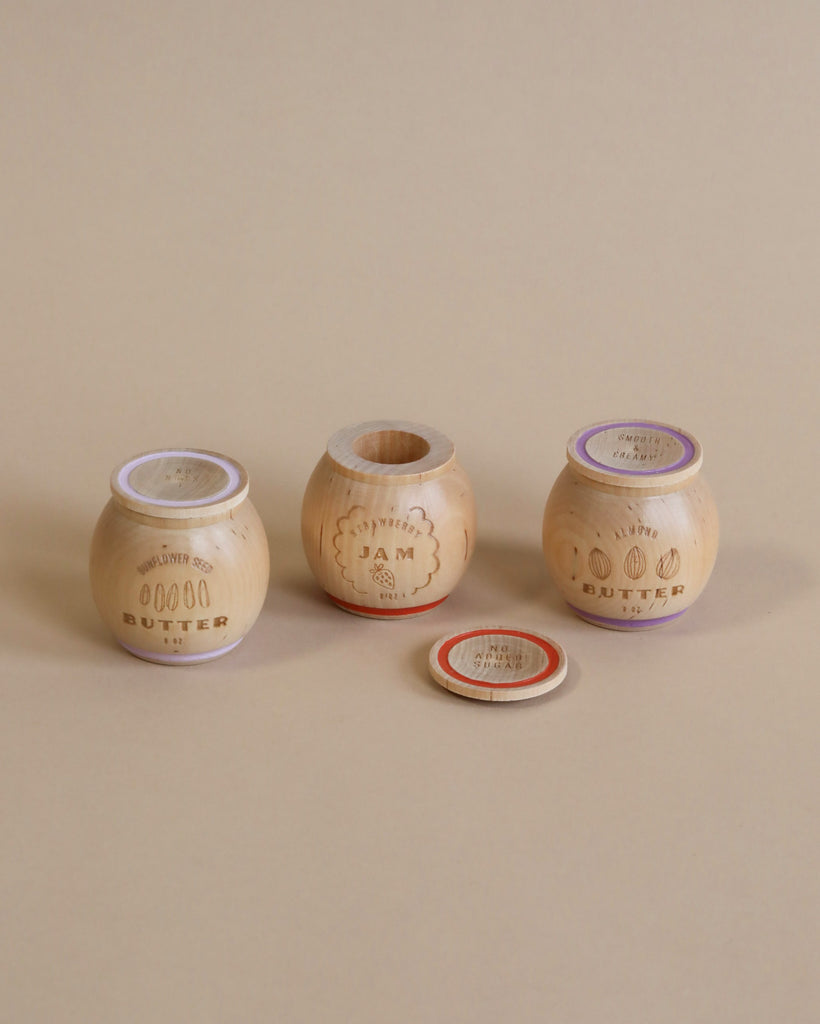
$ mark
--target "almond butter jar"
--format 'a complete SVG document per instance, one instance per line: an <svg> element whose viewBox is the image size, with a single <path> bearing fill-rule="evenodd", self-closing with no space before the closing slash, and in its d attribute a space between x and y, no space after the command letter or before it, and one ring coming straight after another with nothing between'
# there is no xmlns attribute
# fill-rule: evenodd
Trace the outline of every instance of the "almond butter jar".
<svg viewBox="0 0 820 1024"><path fill-rule="evenodd" d="M601 422L578 431L567 442L567 465L558 476L547 501L543 521L543 549L550 574L567 603L583 619L601 627L629 631L658 627L677 619L694 603L709 579L717 554L719 530L717 509L701 469L703 459L701 446L691 434L679 428L645 419Z"/></svg>
<svg viewBox="0 0 820 1024"><path fill-rule="evenodd" d="M249 482L245 469L236 461L218 453L193 449L165 449L137 455L114 470L111 477L111 498L99 518L91 544L90 573L93 596L101 616L125 650L145 660L174 665L193 664L222 656L238 646L258 617L268 589L269 553L264 527L248 496Z"/></svg>
<svg viewBox="0 0 820 1024"><path fill-rule="evenodd" d="M404 421L381 420L357 424L334 433L307 484L302 509L302 537L306 557L314 576L331 599L344 610L367 617L385 619L405 618L429 611L444 601L465 571L475 544L475 501L468 476L456 461L453 443L436 429Z"/></svg>

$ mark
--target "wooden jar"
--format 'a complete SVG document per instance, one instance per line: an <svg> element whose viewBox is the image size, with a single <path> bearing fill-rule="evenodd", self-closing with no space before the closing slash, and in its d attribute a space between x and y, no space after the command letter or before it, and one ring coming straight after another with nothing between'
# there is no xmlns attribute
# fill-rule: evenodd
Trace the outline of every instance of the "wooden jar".
<svg viewBox="0 0 820 1024"><path fill-rule="evenodd" d="M93 595L100 614L122 646L140 658L165 664L191 664L219 657L237 646L257 619L266 596L269 574L268 544L262 522L247 496L249 485L246 471L239 463L220 454L192 449L167 449L138 455L117 468L111 476L112 496L98 521L91 545L90 572Z"/></svg>
<svg viewBox="0 0 820 1024"><path fill-rule="evenodd" d="M302 537L307 560L319 584L336 604L347 611L374 618L398 618L419 615L442 603L460 579L473 553L475 536L475 501L468 477L456 461L452 442L433 428L402 421L372 421L341 430L332 436L308 483L302 507Z"/></svg>
<svg viewBox="0 0 820 1024"><path fill-rule="evenodd" d="M711 493L701 472L702 450L697 440L685 431L661 423L642 421L603 422L575 432L567 444L568 464L558 477L547 500L543 523L543 546L549 572L567 602L582 619L600 626L626 631L656 627L678 618L698 598L712 571L718 548L718 515Z"/></svg>

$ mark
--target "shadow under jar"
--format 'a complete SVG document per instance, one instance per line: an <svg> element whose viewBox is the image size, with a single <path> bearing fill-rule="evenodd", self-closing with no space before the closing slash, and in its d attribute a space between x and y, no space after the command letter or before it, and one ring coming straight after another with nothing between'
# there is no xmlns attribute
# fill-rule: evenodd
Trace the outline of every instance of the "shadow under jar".
<svg viewBox="0 0 820 1024"><path fill-rule="evenodd" d="M658 627L676 619L694 603L709 579L717 553L719 531L717 509L701 469L703 450L692 434L668 425L642 419L597 423L574 433L567 445L568 464L559 475L547 500L543 523L543 549L550 574L568 604L582 619L605 628L629 631Z"/></svg>
<svg viewBox="0 0 820 1024"><path fill-rule="evenodd" d="M248 496L248 474L238 462L218 453L189 449L163 449L136 456L115 469L111 477L112 496L98 520L91 547L90 573L93 596L101 616L125 650L145 660L174 665L192 664L220 657L237 646L255 622L266 597L269 574L269 552L264 527Z"/></svg>
<svg viewBox="0 0 820 1024"><path fill-rule="evenodd" d="M453 443L435 429L404 421L370 421L343 429L332 436L307 485L302 506L302 539L308 563L319 584L338 606L352 613L375 618L403 618L425 613L444 601L464 573L474 550L476 524L474 495L468 477L456 461Z"/></svg>

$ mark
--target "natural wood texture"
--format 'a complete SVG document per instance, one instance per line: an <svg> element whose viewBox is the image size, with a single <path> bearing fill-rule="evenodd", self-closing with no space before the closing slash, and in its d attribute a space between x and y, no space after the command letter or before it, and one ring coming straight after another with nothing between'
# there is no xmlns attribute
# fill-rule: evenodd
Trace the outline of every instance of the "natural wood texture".
<svg viewBox="0 0 820 1024"><path fill-rule="evenodd" d="M583 618L599 626L624 630L652 628L674 620L695 602L709 579L717 553L719 529L716 506L700 468L702 453L692 437L665 425L647 425L648 435L620 431L630 437L628 448L614 444L619 431L609 427L586 448L578 447L579 432L570 439L568 451L569 462L557 479L546 504L543 526L543 546L549 572L567 602ZM659 451L660 467L627 474L621 470L621 458L631 457L631 466ZM631 439L649 435L651 444Z"/></svg>
<svg viewBox="0 0 820 1024"><path fill-rule="evenodd" d="M99 518L91 544L90 571L93 596L103 619L126 650L146 660L170 664L190 664L220 656L237 646L257 619L266 595L269 575L269 552L263 524L247 496L247 475L240 465L215 453L199 452L173 453L158 452L134 458L112 473L112 497Z"/></svg>
<svg viewBox="0 0 820 1024"><path fill-rule="evenodd" d="M377 618L405 617L426 612L446 598L463 574L473 553L475 538L475 501L468 477L456 461L453 444L439 432L425 426L401 421L374 421L341 430L331 438L308 483L302 507L302 537L307 560L319 584L339 606L354 613Z"/></svg>
<svg viewBox="0 0 820 1024"><path fill-rule="evenodd" d="M133 457L115 469L111 476L111 491L120 503L131 510L152 517L161 516L166 519L183 519L224 513L240 504L247 497L249 484L246 471L238 462L218 453L191 449L168 449L144 453Z"/></svg>
<svg viewBox="0 0 820 1024"><path fill-rule="evenodd" d="M429 655L429 668L434 679L451 692L474 699L496 702L524 700L547 692L558 686L566 676L567 664L565 653L557 643L542 634L524 630L490 626L472 629L445 636L434 645Z"/></svg>
<svg viewBox="0 0 820 1024"><path fill-rule="evenodd" d="M193 456L179 456L151 459L134 468L128 478L134 492L152 496L154 505L157 500L188 502L209 498L230 485L229 475L221 465Z"/></svg>

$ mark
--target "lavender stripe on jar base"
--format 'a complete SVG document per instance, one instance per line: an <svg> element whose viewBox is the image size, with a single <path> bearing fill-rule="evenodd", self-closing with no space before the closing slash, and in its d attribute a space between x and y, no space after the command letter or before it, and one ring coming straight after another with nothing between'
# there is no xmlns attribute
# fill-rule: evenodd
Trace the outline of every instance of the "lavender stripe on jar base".
<svg viewBox="0 0 820 1024"><path fill-rule="evenodd" d="M681 617L687 609L682 610L667 616L650 619L631 619L633 620L611 618L594 614L576 607L568 602L568 607L587 622L607 628L628 631L637 631L661 626Z"/></svg>

